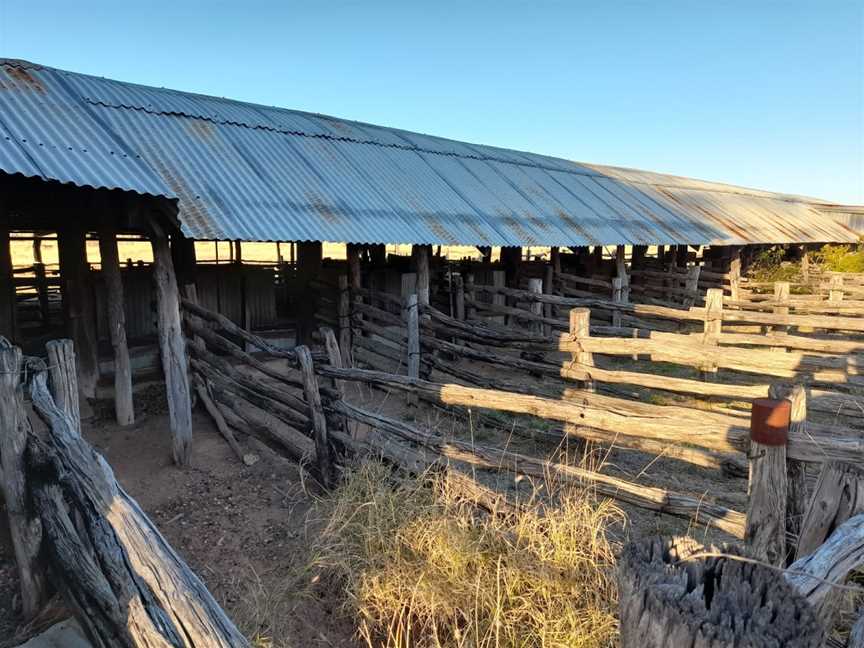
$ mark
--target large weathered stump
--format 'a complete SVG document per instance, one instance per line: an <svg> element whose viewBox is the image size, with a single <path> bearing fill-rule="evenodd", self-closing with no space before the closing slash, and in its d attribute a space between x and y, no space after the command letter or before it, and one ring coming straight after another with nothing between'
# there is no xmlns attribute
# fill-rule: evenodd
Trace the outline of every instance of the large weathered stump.
<svg viewBox="0 0 864 648"><path fill-rule="evenodd" d="M757 647L816 648L822 645L823 631L810 605L786 582L781 573L759 564L733 559L741 552L732 546L704 547L689 538L652 538L625 546L621 556L618 577L619 584L621 648L753 648ZM732 557L698 557L699 554L724 554Z"/></svg>

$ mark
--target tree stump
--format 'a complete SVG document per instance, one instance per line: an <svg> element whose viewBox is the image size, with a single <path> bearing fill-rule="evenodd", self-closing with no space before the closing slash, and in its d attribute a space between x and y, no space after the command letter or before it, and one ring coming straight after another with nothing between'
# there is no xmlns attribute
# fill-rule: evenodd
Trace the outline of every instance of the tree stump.
<svg viewBox="0 0 864 648"><path fill-rule="evenodd" d="M690 538L668 538L652 538L627 545L621 555L618 575L622 648L749 648L773 646L791 648L816 648L821 647L824 633L811 607L785 580L780 573L761 565L725 557L698 557L701 553L741 556L740 550L731 546L703 547Z"/></svg>

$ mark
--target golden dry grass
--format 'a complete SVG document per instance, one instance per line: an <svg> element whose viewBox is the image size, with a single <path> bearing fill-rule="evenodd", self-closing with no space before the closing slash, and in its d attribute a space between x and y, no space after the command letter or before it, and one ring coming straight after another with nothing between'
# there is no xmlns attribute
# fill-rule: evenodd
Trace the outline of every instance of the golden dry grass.
<svg viewBox="0 0 864 648"><path fill-rule="evenodd" d="M410 479L395 484L387 467L367 461L353 471L341 487L318 507L325 523L314 547L310 570L345 589L345 611L355 618L359 636L371 647L402 648L414 647L495 648L528 647L563 648L612 646L618 633L614 613L616 597L613 575L614 551L605 534L607 527L621 519L621 511L608 501L599 502L583 491L557 492L554 506L538 504L511 518L486 516L454 497L437 477Z"/></svg>

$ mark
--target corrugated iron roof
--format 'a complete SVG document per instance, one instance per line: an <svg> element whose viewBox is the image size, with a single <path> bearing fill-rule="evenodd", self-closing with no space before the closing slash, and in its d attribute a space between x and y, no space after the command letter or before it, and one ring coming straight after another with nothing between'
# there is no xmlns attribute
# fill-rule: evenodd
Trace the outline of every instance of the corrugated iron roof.
<svg viewBox="0 0 864 648"><path fill-rule="evenodd" d="M54 69L18 60L0 59L0 171L95 188L113 188L176 199L184 233L198 239L287 240L497 245L680 244L723 244L848 241L856 234L811 206L811 199L634 170L583 164L547 156L467 143L320 115L122 82Z"/></svg>

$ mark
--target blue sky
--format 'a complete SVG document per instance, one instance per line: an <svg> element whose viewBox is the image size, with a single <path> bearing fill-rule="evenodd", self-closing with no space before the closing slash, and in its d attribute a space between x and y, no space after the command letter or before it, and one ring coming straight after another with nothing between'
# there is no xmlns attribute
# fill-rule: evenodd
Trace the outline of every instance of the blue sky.
<svg viewBox="0 0 864 648"><path fill-rule="evenodd" d="M154 0L146 2L0 0L0 55L120 79L324 113L471 141L532 151L588 162L623 165L812 196L843 202L864 202L864 1L782 2L491 2L396 2L372 1L299 2Z"/></svg>

